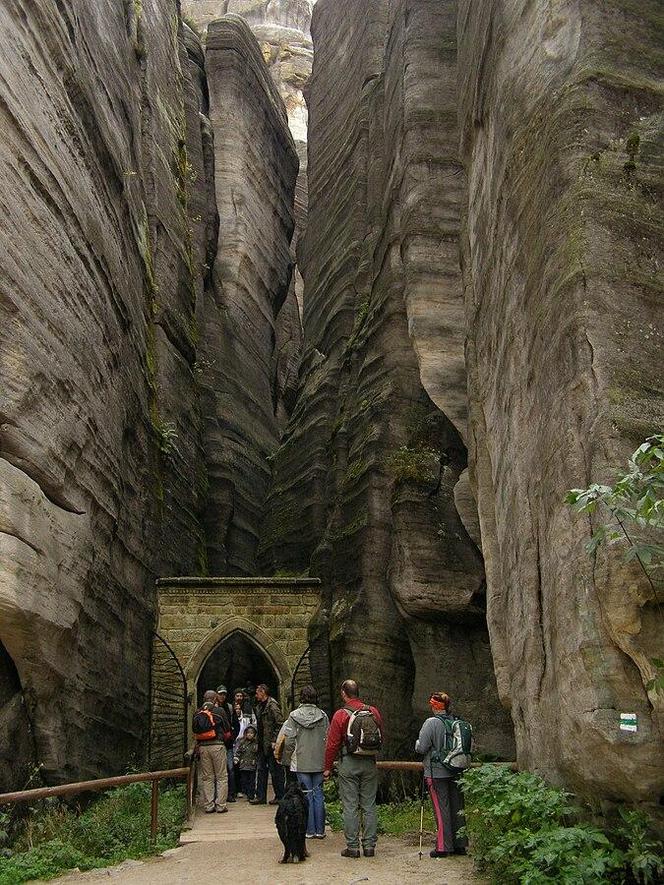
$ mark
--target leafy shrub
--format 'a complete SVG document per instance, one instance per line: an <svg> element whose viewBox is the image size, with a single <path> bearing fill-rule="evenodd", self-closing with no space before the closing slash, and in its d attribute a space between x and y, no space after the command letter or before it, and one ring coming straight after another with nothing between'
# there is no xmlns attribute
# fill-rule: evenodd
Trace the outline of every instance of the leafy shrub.
<svg viewBox="0 0 664 885"><path fill-rule="evenodd" d="M661 882L664 873L663 846L652 839L647 815L639 811L621 810L621 826L609 833L578 821L580 810L573 805L571 794L552 787L536 775L527 772L515 773L503 766L488 765L466 772L463 780L466 826L473 854L479 866L487 872L495 883L520 883L524 885L599 885L629 881L649 885Z"/></svg>
<svg viewBox="0 0 664 885"><path fill-rule="evenodd" d="M513 773L509 768L497 765L487 765L467 771L463 779L463 789L466 802L466 829L473 842L474 852L481 862L503 835L514 830L535 830L561 824L574 813L570 795L564 791L551 788L540 778L528 772Z"/></svg>
<svg viewBox="0 0 664 885"><path fill-rule="evenodd" d="M155 846L150 843L150 809L151 787L150 783L137 783L109 792L78 814L59 801L48 800L35 809L16 838L7 857L0 857L0 885L10 885L36 878L47 879L73 867L88 869L114 864L128 858L138 859L177 845L185 811L185 793L182 787L163 790L159 804L159 827Z"/></svg>
<svg viewBox="0 0 664 885"><path fill-rule="evenodd" d="M620 808L619 812L621 819L621 824L614 829L613 834L615 840L622 850L626 863L628 871L633 881L642 885L653 885L664 880L664 853L663 846L652 838L648 817L643 811Z"/></svg>
<svg viewBox="0 0 664 885"><path fill-rule="evenodd" d="M600 885L614 881L612 875L623 868L621 853L613 847L606 836L595 828L587 826L555 826L536 831L516 829L506 833L485 855L495 882L518 882L524 885L544 885L552 882L558 885Z"/></svg>
<svg viewBox="0 0 664 885"><path fill-rule="evenodd" d="M15 885L35 879L50 879L65 870L77 867L81 869L91 869L105 864L95 859L88 858L84 854L69 843L59 840L53 840L39 845L24 853L16 854L8 858L0 858L0 885Z"/></svg>

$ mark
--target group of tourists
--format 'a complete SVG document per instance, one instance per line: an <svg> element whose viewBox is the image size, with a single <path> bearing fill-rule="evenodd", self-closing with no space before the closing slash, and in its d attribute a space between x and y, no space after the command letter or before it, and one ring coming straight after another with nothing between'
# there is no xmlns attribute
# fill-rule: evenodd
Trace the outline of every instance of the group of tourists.
<svg viewBox="0 0 664 885"><path fill-rule="evenodd" d="M201 797L206 813L224 813L228 811L227 804L235 802L239 796L244 796L253 804L267 804L268 769L272 774L275 797L270 804L277 804L284 791L284 771L274 760L274 749L283 718L280 706L270 694L268 686L261 683L255 690L239 688L234 691L232 704L228 700L228 689L223 685L204 693L202 707L194 714L192 725L199 760Z"/></svg>
<svg viewBox="0 0 664 885"><path fill-rule="evenodd" d="M280 706L265 683L256 687L254 697L244 689L235 690L232 704L227 701L227 689L224 685L204 693L203 705L194 715L192 723L200 765L202 802L207 813L227 813L227 804L242 795L255 805L267 804L268 776L275 794L268 804L279 805L287 781L296 779L308 801L307 839L325 839L325 804L323 784L337 771L346 845L341 855L349 858L374 857L377 839L376 795L378 786L377 756L384 739L383 719L378 709L360 699L358 684L349 678L340 685L341 705L330 721L319 705L315 688L309 685L300 690L299 705L284 722ZM423 757L424 780L431 798L437 824L436 844L430 854L431 858L465 853L466 841L460 834L463 800L458 779L469 758L464 728L471 728L450 714L450 697L444 692L433 692L428 700L433 715L423 723L414 750Z"/></svg>

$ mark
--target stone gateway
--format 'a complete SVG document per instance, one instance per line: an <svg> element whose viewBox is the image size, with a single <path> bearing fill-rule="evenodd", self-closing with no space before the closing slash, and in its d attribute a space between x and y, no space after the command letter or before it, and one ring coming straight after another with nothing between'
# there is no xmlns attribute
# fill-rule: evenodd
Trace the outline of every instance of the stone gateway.
<svg viewBox="0 0 664 885"><path fill-rule="evenodd" d="M237 687L265 682L287 711L294 679L317 682L320 694L327 694L330 686L324 685L326 673L312 674L307 652L310 646L310 624L320 605L320 581L316 579L280 578L201 578L163 578L157 582L157 623L153 648L150 757L153 764L179 765L189 740L187 726L194 708L200 703L203 691L225 683L231 692Z"/></svg>

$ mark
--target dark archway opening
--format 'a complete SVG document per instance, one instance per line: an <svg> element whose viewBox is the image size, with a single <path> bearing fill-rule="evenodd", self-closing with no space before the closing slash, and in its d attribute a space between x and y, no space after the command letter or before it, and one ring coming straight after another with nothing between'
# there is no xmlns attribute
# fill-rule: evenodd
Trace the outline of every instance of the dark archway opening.
<svg viewBox="0 0 664 885"><path fill-rule="evenodd" d="M4 645L0 641L0 792L23 789L35 764L35 756L32 726L24 700L22 686L16 666Z"/></svg>
<svg viewBox="0 0 664 885"><path fill-rule="evenodd" d="M228 689L230 698L233 691L237 688L245 688L249 685L255 686L261 683L267 684L272 695L279 701L279 681L276 671L265 653L246 634L236 631L222 640L211 653L202 669L197 682L197 699L200 706L205 691L209 689L213 690L223 683Z"/></svg>

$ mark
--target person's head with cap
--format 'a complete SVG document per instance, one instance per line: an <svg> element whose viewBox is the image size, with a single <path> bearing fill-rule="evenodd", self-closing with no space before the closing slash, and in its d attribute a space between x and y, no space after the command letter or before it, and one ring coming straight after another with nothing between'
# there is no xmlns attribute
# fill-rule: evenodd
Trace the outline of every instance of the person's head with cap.
<svg viewBox="0 0 664 885"><path fill-rule="evenodd" d="M221 685L216 689L217 701L220 704L225 704L227 697L227 689L225 685Z"/></svg>
<svg viewBox="0 0 664 885"><path fill-rule="evenodd" d="M448 713L450 705L450 696L445 692L433 692L430 696L429 703L434 714Z"/></svg>

